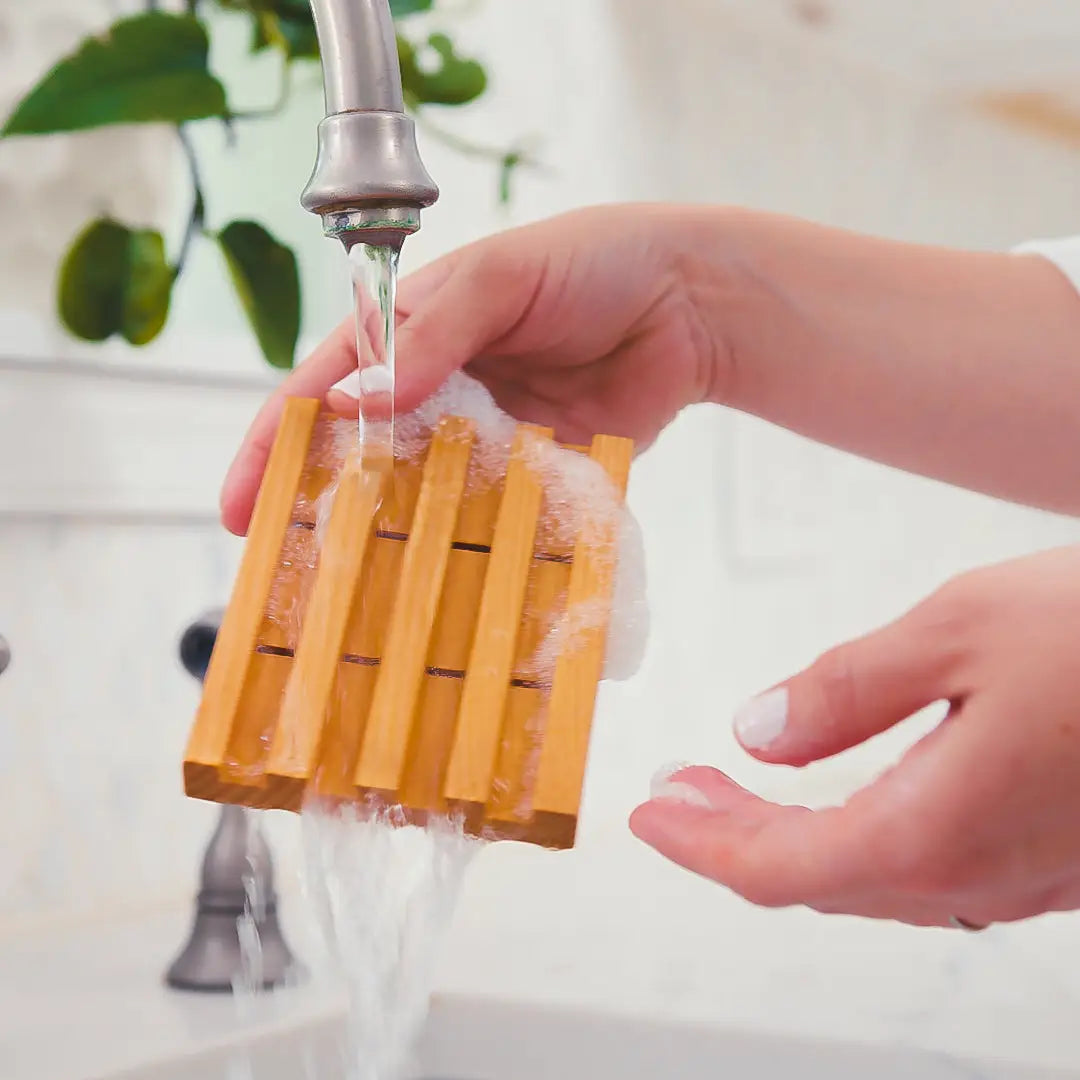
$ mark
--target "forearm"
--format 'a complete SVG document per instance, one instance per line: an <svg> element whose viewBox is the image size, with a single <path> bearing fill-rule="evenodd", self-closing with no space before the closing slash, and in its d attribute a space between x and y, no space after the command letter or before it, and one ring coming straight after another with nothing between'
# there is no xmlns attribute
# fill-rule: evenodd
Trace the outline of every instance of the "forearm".
<svg viewBox="0 0 1080 1080"><path fill-rule="evenodd" d="M1080 296L1053 264L1037 256L967 253L878 240L770 215L713 211L695 229L688 278L708 334L718 345L716 399L818 440L888 464L1015 501L1071 513L1080 512Z"/></svg>

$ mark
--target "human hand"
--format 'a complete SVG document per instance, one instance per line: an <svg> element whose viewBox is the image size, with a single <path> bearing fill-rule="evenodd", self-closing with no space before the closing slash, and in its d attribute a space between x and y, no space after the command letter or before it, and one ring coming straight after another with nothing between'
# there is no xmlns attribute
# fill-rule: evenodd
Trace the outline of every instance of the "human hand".
<svg viewBox="0 0 1080 1080"><path fill-rule="evenodd" d="M1070 547L977 571L957 579L897 621L864 638L842 645L778 688L756 699L735 718L736 733L745 749L764 762L800 766L855 746L937 700L950 702L947 718L888 771L841 807L813 810L763 801L712 768L692 767L671 777L677 787L636 809L630 824L636 835L669 858L765 907L803 905L828 913L844 913L921 925L950 925L951 916L979 926L1080 907L1080 558L1080 547Z"/></svg>
<svg viewBox="0 0 1080 1080"><path fill-rule="evenodd" d="M450 374L461 367L485 384L501 407L519 420L547 425L565 442L586 442L598 432L629 437L643 450L684 406L709 399L721 345L704 332L694 299L692 246L682 242L682 233L693 230L688 211L662 206L609 206L572 213L490 237L449 254L401 282L398 304L396 409L407 413L440 387ZM357 401L332 387L358 366L353 320L351 315L276 391L257 416L227 476L221 497L223 523L236 534L245 533L286 396L317 396L342 415L357 415Z"/></svg>

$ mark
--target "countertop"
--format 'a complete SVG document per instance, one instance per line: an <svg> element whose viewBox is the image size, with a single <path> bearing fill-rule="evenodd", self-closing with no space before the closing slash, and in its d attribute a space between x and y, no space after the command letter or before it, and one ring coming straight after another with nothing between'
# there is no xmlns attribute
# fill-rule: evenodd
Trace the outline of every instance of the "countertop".
<svg viewBox="0 0 1080 1080"><path fill-rule="evenodd" d="M943 1054L1017 1067L1019 1077L1041 1065L1080 1077L1080 972L1080 919L1060 916L978 934L917 930L792 911L759 911L612 836L599 846L557 855L506 844L486 850L474 864L441 960L437 992L442 1009L456 1001L479 1000L727 1030ZM322 1022L340 1016L343 998L333 986L319 981L242 1004L225 997L178 994L164 987L161 975L189 929L191 909L187 904L172 910L39 932L0 942L0 1073L7 1080L96 1080L191 1056L261 1031ZM285 902L284 922L296 926L295 901ZM561 896L555 907L542 897Z"/></svg>

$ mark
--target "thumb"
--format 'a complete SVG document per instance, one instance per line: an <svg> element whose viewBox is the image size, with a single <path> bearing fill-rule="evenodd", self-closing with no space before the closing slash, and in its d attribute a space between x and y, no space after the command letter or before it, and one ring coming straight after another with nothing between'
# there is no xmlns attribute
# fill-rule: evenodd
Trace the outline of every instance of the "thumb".
<svg viewBox="0 0 1080 1080"><path fill-rule="evenodd" d="M412 295L408 296L410 312L397 330L397 374L396 405L403 412L411 411L442 386L448 377L483 353L495 349L527 316L545 276L545 259L509 247L508 234L483 241L458 253L448 267L442 266L439 284L414 304Z"/></svg>
<svg viewBox="0 0 1080 1080"><path fill-rule="evenodd" d="M799 766L839 753L883 731L937 700L957 697L955 644L943 631L943 620L927 616L932 600L876 632L828 651L808 668L782 684L749 701L734 717L736 739L750 754L763 761Z"/></svg>

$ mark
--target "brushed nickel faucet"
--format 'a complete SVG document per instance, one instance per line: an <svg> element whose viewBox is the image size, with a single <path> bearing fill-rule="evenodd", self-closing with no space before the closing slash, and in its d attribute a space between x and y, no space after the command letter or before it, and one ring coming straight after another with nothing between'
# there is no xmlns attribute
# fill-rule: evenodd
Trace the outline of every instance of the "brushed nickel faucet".
<svg viewBox="0 0 1080 1080"><path fill-rule="evenodd" d="M321 217L325 235L340 239L347 249L360 242L399 250L406 236L420 229L420 211L434 204L440 194L418 155L414 122L405 112L394 25L388 0L311 0L323 67L326 116L318 126L318 150L314 171L300 199L304 208ZM262 897L258 922L262 953L262 984L268 987L290 981L299 971L278 925L270 852L249 815L239 807L223 806L204 858L195 918L190 937L165 976L172 987L200 991L230 991L242 969L237 920L247 912L252 889ZM217 633L221 613L212 613L189 626L181 643L181 661L193 676L202 679ZM0 672L10 656L0 638Z"/></svg>
<svg viewBox="0 0 1080 1080"><path fill-rule="evenodd" d="M436 202L439 191L420 159L414 124L405 111L394 25L388 0L311 0L323 67L326 118L318 126L318 153L313 173L300 199L304 208L321 217L325 235L341 239L347 248L356 242L400 248L406 236L420 229L420 211Z"/></svg>
<svg viewBox="0 0 1080 1080"><path fill-rule="evenodd" d="M263 990L297 981L303 975L283 936L278 917L271 853L254 814L237 805L221 806L216 826L204 854L193 923L185 944L168 968L165 982L174 989L199 992L232 993L245 978L254 976ZM180 660L187 672L200 681L205 677L223 613L212 610L188 625L180 640ZM258 937L258 956L245 957L240 925L242 919L251 919ZM258 972L245 971L246 962L257 959Z"/></svg>

